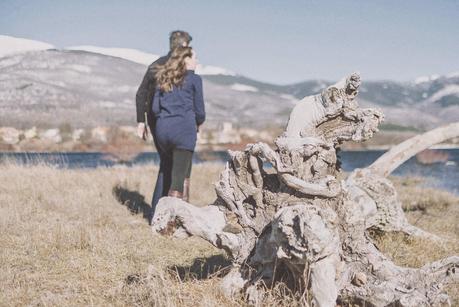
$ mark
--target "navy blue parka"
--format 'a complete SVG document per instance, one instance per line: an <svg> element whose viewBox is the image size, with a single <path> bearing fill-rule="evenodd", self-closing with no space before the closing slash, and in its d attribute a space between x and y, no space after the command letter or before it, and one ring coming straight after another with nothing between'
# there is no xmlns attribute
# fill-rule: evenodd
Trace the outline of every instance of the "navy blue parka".
<svg viewBox="0 0 459 307"><path fill-rule="evenodd" d="M153 99L152 110L156 120L155 136L158 144L161 148L165 152L175 148L194 151L196 145L197 133L197 126L201 125L205 120L205 109L203 95L202 78L191 70L187 70L183 81L180 86L174 86L171 92L162 92L157 86Z"/></svg>

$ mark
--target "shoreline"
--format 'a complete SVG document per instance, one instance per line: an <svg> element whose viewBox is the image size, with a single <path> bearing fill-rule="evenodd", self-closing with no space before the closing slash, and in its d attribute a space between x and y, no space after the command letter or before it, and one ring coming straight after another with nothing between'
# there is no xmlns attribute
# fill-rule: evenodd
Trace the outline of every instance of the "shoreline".
<svg viewBox="0 0 459 307"><path fill-rule="evenodd" d="M371 146L364 148L346 148L342 150L344 151L369 151L386 150L386 151L400 144L393 144L391 145L379 145ZM459 149L459 144L445 143L447 144L440 144L434 145L428 148L429 149L439 150L446 149Z"/></svg>
<svg viewBox="0 0 459 307"><path fill-rule="evenodd" d="M13 150L0 150L0 154L20 153L37 154L108 154L108 155L112 154L116 155L118 152L115 148L108 151L104 150L94 151L91 150L87 151L68 151L64 150L60 151L56 150L47 151L33 150L32 151L28 150L21 151ZM399 144L393 144L391 145L378 145L365 147L361 148L357 148L353 147L340 149L341 151L352 152L379 151L386 151ZM433 145L427 149L439 150L459 149L459 144L452 144L448 143L446 144L441 144ZM223 145L221 148L207 149L201 149L194 151L197 153L224 152L230 150L236 150L233 148L225 148ZM157 153L157 151L149 150L141 150L136 153L138 154L153 153ZM121 152L124 150L120 147L119 152Z"/></svg>

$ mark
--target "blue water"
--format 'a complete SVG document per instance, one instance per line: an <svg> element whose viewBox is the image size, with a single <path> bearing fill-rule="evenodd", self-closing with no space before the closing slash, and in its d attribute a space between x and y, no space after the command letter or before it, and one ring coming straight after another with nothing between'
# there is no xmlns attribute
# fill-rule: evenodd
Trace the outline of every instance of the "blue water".
<svg viewBox="0 0 459 307"><path fill-rule="evenodd" d="M444 189L459 195L459 149L443 149L438 151L440 151L448 153L448 162L442 162L430 164L420 164L414 156L408 160L395 170L391 175L402 176L408 176L423 177L425 180L425 186ZM343 171L351 171L357 168L367 167L386 151L380 150L375 150L373 151L348 151L340 152Z"/></svg>
<svg viewBox="0 0 459 307"><path fill-rule="evenodd" d="M108 155L104 153L0 153L0 161L13 161L20 164L24 164L28 165L40 163L45 163L60 168L67 168L71 169L82 168L110 167L121 164L129 166L152 163L159 164L159 158L157 153L149 152L138 154L133 160L122 162L117 162ZM431 187L442 188L459 195L459 149L442 149L449 155L449 163L444 162L425 165L417 162L416 158L412 158L395 170L394 175L403 176L413 176L426 178L425 185ZM380 150L372 150L370 151L341 151L339 155L341 159L343 170L349 172L356 168L362 168L369 165L386 151ZM218 151L214 152L198 152L194 154L193 163L201 163L206 161L225 162L229 157L226 151Z"/></svg>

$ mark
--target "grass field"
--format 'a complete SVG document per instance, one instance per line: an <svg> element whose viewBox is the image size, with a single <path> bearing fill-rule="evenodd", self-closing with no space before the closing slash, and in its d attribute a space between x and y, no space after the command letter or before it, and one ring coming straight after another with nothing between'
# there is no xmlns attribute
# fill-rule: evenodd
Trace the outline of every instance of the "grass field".
<svg viewBox="0 0 459 307"><path fill-rule="evenodd" d="M231 306L244 305L242 298L226 299L219 290L218 282L224 272L218 271L229 263L223 253L204 241L197 238L182 240L166 238L152 234L144 215L148 209L157 170L154 166L103 168L92 170L61 170L44 165L26 167L8 163L0 165L0 306L34 305L49 306L79 305L120 306L124 305L175 306ZM410 221L427 230L451 239L447 245L441 246L396 235L375 238L377 245L399 264L418 267L427 262L451 255L459 255L459 198L445 192L418 188L418 179L395 179L396 185ZM193 168L191 202L200 205L209 204L216 198L211 184L217 180L223 164L200 164ZM293 306L298 304L288 290L281 285L267 293L264 305ZM459 304L458 285L452 285L447 289L455 304Z"/></svg>

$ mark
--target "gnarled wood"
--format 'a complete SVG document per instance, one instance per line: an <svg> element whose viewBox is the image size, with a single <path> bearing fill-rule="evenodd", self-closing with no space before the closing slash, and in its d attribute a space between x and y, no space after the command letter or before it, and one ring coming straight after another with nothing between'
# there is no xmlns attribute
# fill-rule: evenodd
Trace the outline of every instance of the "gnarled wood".
<svg viewBox="0 0 459 307"><path fill-rule="evenodd" d="M442 287L458 277L459 257L453 257L429 264L419 269L404 268L396 265L376 248L367 233L368 229L377 229L383 232L398 231L438 240L437 237L409 224L403 212L394 187L384 175L404 159L396 159L405 148L414 153L423 146L450 136L444 132L437 132L420 146L402 147L385 162L375 162L371 168L353 171L345 181L340 180L336 150L341 143L347 141L364 141L372 137L383 118L381 111L370 109L361 109L355 101L361 78L355 73L339 83L326 89L320 94L306 97L293 109L285 132L275 140L275 149L263 143L249 144L244 151L230 151L230 159L215 186L218 198L212 205L200 209L175 198L161 199L152 222L154 231L180 237L196 235L225 250L232 260L233 266L222 282L222 288L228 296L243 291L250 301L256 304L262 297L261 284L271 285L281 279L299 289L310 287L315 306L335 306L336 300L363 301L378 307L394 303L403 306L429 306L448 301ZM272 166L265 169L266 162Z"/></svg>

